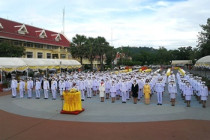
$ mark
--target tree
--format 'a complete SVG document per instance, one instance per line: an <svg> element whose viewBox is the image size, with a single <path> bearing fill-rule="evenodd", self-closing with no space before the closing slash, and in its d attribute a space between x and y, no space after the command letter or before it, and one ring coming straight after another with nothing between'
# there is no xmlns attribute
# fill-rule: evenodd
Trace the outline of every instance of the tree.
<svg viewBox="0 0 210 140"><path fill-rule="evenodd" d="M207 24L205 25L200 25L203 31L199 32L198 40L198 44L197 46L199 49L201 53L202 58L203 56L210 55L210 18L207 19Z"/></svg>
<svg viewBox="0 0 210 140"><path fill-rule="evenodd" d="M91 64L91 72L93 69L93 61L95 58L97 54L96 47L96 39L91 37L89 37L86 42L85 45L87 48L88 59L90 60Z"/></svg>
<svg viewBox="0 0 210 140"><path fill-rule="evenodd" d="M106 64L112 68L113 70L113 63L117 53L116 49L113 48L115 47L110 46L105 49L107 49L106 52Z"/></svg>
<svg viewBox="0 0 210 140"><path fill-rule="evenodd" d="M95 51L97 51L100 58L100 70L104 70L104 64L103 66L104 56L107 50L107 47L109 47L109 44L104 37L100 37L100 36L96 38L96 44L97 42L96 46L97 44L97 50Z"/></svg>
<svg viewBox="0 0 210 140"><path fill-rule="evenodd" d="M8 42L2 42L4 43L0 43L0 57L23 57L21 56L25 55L25 48L22 46L14 46L12 45Z"/></svg>
<svg viewBox="0 0 210 140"><path fill-rule="evenodd" d="M86 58L88 54L87 53L88 48L84 46L86 45L85 44L87 40L86 36L82 35L78 35L78 34L74 37L73 37L70 49L72 56L76 58L80 58L80 62L82 66L83 62L82 63L83 58Z"/></svg>

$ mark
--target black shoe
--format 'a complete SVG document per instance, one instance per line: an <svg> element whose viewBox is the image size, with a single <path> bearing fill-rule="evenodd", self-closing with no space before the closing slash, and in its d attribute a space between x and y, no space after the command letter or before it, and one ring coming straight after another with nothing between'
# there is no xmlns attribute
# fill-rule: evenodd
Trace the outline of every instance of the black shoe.
<svg viewBox="0 0 210 140"><path fill-rule="evenodd" d="M84 101L84 99L81 99L81 101Z"/></svg>
<svg viewBox="0 0 210 140"><path fill-rule="evenodd" d="M123 102L121 103L125 103L127 102Z"/></svg>
<svg viewBox="0 0 210 140"><path fill-rule="evenodd" d="M156 105L161 105L159 103Z"/></svg>
<svg viewBox="0 0 210 140"><path fill-rule="evenodd" d="M56 98L52 98L52 100L56 100Z"/></svg>
<svg viewBox="0 0 210 140"><path fill-rule="evenodd" d="M43 99L47 99L49 98L45 98Z"/></svg>
<svg viewBox="0 0 210 140"><path fill-rule="evenodd" d="M12 98L16 98L16 96L12 96Z"/></svg>
<svg viewBox="0 0 210 140"><path fill-rule="evenodd" d="M161 105L163 104L158 104Z"/></svg>

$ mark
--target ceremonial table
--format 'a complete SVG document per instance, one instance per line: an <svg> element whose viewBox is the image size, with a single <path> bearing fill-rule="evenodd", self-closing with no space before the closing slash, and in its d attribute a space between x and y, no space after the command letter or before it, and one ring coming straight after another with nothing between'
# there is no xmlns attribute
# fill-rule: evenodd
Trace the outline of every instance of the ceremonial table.
<svg viewBox="0 0 210 140"><path fill-rule="evenodd" d="M74 114L76 115L84 111L83 107L82 109L81 95L80 91L77 91L76 89L72 89L69 91L64 91L63 94L63 105L62 109L60 113L63 114Z"/></svg>

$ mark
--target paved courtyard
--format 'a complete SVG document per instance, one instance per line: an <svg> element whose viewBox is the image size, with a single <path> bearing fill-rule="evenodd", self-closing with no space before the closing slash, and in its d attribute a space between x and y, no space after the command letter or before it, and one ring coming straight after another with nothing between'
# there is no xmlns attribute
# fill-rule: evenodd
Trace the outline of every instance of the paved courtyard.
<svg viewBox="0 0 210 140"><path fill-rule="evenodd" d="M52 100L51 97L46 100L42 98L40 99L29 99L25 98L21 99L19 97L15 98L11 98L11 95L4 96L0 97L0 109L11 113L20 115L25 116L55 120L61 120L83 122L146 122L155 121L178 120L188 119L203 120L210 120L210 103L207 101L207 108L202 108L202 105L198 103L194 96L192 99L191 107L186 107L186 105L179 95L177 97L176 106L172 107L170 101L167 91L163 96L163 105L158 107L157 102L156 95L152 96L151 105L144 105L144 99L134 105L132 99L128 100L126 104L122 104L121 100L117 100L115 103L111 103L111 99L105 100L105 103L100 102L99 96L96 96L90 99L86 99L83 103L83 108L85 108L84 112L76 116L72 115L68 115L60 114L60 111L62 107L62 102L59 97L57 100Z"/></svg>

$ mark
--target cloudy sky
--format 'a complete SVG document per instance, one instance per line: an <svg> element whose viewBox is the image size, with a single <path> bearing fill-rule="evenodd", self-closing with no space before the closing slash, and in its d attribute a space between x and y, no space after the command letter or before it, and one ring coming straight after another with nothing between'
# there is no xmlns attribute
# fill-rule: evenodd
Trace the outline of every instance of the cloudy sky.
<svg viewBox="0 0 210 140"><path fill-rule="evenodd" d="M195 47L197 43L197 38L198 32L202 30L199 25L206 24L207 18L210 18L210 0L0 0L0 17L28 24L42 28L58 32L62 32L62 20L63 10L65 7L65 34L70 41L75 34L81 34L93 37L101 36L105 37L110 44L116 47L127 46L148 46L156 48L160 46L164 46L168 49L175 49L182 46L190 46Z"/></svg>

